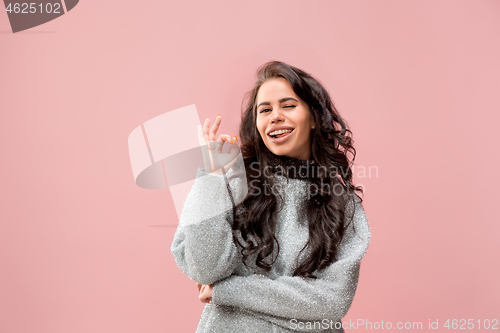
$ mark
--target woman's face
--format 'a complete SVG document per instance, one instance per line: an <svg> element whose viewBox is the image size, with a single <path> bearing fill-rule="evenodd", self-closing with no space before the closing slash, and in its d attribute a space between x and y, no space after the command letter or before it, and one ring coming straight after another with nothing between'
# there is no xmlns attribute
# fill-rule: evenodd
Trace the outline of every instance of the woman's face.
<svg viewBox="0 0 500 333"><path fill-rule="evenodd" d="M307 160L311 159L310 145L311 129L315 127L310 116L307 104L300 99L294 92L287 80L283 78L272 78L262 84L257 95L256 102L257 107L256 114L256 125L263 141L268 149L276 155L283 155L289 157ZM276 131L281 129L288 130L293 130L289 133L276 134ZM278 135L273 138L271 134Z"/></svg>

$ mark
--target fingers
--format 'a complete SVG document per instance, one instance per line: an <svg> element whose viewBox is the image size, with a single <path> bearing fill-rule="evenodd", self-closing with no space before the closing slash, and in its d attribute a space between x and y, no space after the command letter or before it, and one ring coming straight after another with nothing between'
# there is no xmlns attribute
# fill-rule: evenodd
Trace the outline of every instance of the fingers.
<svg viewBox="0 0 500 333"><path fill-rule="evenodd" d="M199 300L203 303L210 303L212 299L212 296L213 284L211 285L202 285L197 283L197 286L200 292L198 298L199 296Z"/></svg>
<svg viewBox="0 0 500 333"><path fill-rule="evenodd" d="M204 124L203 129L203 133L207 144L210 151L211 150L216 149L216 145L210 144L210 142L214 142L216 141L215 136L220 124L221 120L221 118L219 114L211 127L210 126L210 119L207 117Z"/></svg>
<svg viewBox="0 0 500 333"><path fill-rule="evenodd" d="M236 136L233 136L232 139L233 146L232 144L231 149L231 155L235 155L233 153L234 151L239 152L240 150L240 145L239 141L238 141ZM237 156L237 153L236 154Z"/></svg>
<svg viewBox="0 0 500 333"><path fill-rule="evenodd" d="M215 149L213 148L217 146L212 147L208 142L216 142L220 143L227 142L238 145L239 147L239 143L236 136L232 136L224 134L219 135L219 139L216 139L216 135L219 128L221 122L221 118L220 113L215 120L212 126L210 126L210 119L207 117L201 129L202 133L200 136L200 146L202 140L201 135L204 138L205 142L203 143L208 145L210 150ZM232 149L237 148L233 147Z"/></svg>
<svg viewBox="0 0 500 333"><path fill-rule="evenodd" d="M234 160L235 159L236 159L240 153L240 146L238 144L233 144L231 147L230 154Z"/></svg>
<svg viewBox="0 0 500 333"><path fill-rule="evenodd" d="M210 119L208 118L207 117L204 123L203 128L202 127L204 137L206 142L210 141L209 138L208 132L210 123Z"/></svg>
<svg viewBox="0 0 500 333"><path fill-rule="evenodd" d="M201 290L202 284L198 283L196 283L197 288L200 293L203 292Z"/></svg>
<svg viewBox="0 0 500 333"><path fill-rule="evenodd" d="M210 119L206 118L203 128L203 130L205 137L206 141L216 141L216 133L218 130L221 122L221 118L220 113L216 118L212 126L210 128Z"/></svg>
<svg viewBox="0 0 500 333"><path fill-rule="evenodd" d="M223 143L223 142L227 142L232 143L231 136L226 134L220 134L219 137L216 142Z"/></svg>
<svg viewBox="0 0 500 333"><path fill-rule="evenodd" d="M203 303L208 303L211 299L211 297L206 294L202 292L202 293L199 294L199 300Z"/></svg>
<svg viewBox="0 0 500 333"><path fill-rule="evenodd" d="M216 137L216 133L219 128L220 122L221 124L221 118L220 113L215 120L213 125L211 127L209 131L209 135L210 141L215 141Z"/></svg>

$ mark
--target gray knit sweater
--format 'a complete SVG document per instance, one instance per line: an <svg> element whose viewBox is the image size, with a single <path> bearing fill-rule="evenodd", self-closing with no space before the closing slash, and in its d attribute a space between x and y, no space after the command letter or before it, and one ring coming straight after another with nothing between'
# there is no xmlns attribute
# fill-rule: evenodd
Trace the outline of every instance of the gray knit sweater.
<svg viewBox="0 0 500 333"><path fill-rule="evenodd" d="M350 217L355 207L353 221L346 230L338 251L338 260L320 272L314 272L318 279L310 279L292 276L299 252L309 239L304 206L308 189L307 181L302 179L289 179L279 176L277 190L283 196L282 207L278 214L276 235L279 245L279 254L269 274L255 274L255 256L249 256L246 262L250 267L243 265L239 246L234 243L231 228L233 203L230 194L237 205L247 193L248 187L244 170L243 160L240 153L237 161L225 175L209 174L199 167L197 171L197 177L184 205L179 225L175 233L171 249L178 267L191 279L202 284L214 284L211 304L205 305L196 333L215 332L219 333L270 332L343 332L341 319L345 316L352 302L356 290L361 260L367 250L370 238L370 230L365 213L358 197L353 195L355 203L348 203L345 217ZM310 253L305 249L300 256L299 262ZM227 188L226 181L230 183L231 195ZM240 243L246 244L239 236Z"/></svg>

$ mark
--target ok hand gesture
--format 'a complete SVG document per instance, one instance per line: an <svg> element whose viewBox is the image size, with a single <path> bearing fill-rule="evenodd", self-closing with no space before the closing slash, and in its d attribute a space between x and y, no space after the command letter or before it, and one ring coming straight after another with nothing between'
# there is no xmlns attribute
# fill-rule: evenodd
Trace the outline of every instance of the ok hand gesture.
<svg viewBox="0 0 500 333"><path fill-rule="evenodd" d="M198 124L198 132L199 142L202 149L205 168L205 172L219 174L225 173L235 162L240 151L240 146L238 145L236 136L234 136L234 143L230 136L226 134L220 134L216 140L216 134L221 121L220 113L210 128L210 119L206 118L203 127ZM226 141L231 144L231 150L229 154L222 154L222 147Z"/></svg>

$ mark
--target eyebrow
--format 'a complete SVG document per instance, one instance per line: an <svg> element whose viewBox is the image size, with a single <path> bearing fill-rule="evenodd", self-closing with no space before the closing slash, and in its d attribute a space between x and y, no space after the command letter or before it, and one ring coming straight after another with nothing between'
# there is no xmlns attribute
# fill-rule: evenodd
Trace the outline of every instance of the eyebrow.
<svg viewBox="0 0 500 333"><path fill-rule="evenodd" d="M280 98L279 103L282 103L286 101L291 100L298 102L295 98L290 97L286 97L281 99ZM260 103L257 107L257 110L260 106L265 105L270 105L270 102L264 102Z"/></svg>

